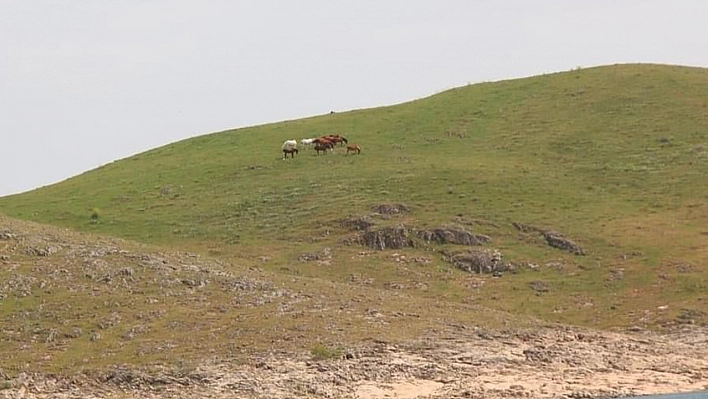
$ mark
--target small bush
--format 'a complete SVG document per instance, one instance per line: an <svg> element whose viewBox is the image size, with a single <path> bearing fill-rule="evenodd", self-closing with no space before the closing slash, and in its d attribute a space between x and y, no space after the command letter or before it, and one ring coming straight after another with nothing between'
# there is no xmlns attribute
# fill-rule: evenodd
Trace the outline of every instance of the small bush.
<svg viewBox="0 0 708 399"><path fill-rule="evenodd" d="M330 348L322 344L315 344L311 350L311 354L314 360L325 360L342 357L343 351L337 348Z"/></svg>
<svg viewBox="0 0 708 399"><path fill-rule="evenodd" d="M99 222L98 221L100 217L100 210L97 208L93 208L89 211L91 212L90 218L92 222L93 223Z"/></svg>

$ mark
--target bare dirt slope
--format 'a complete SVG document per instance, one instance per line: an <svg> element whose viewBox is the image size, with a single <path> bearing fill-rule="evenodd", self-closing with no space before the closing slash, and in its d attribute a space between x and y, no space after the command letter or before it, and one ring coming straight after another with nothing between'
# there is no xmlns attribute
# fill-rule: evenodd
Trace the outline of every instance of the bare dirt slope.
<svg viewBox="0 0 708 399"><path fill-rule="evenodd" d="M632 336L560 327L556 329L545 328L539 331L496 332L490 331L461 331L455 335L433 336L410 344L394 345L380 342L360 347L349 354L351 358L316 361L301 353L265 353L253 356L246 364L204 362L194 369L182 373L170 370L149 374L136 369L119 368L99 378L82 375L59 379L45 375L22 374L11 381L7 389L0 391L0 398L235 398L271 398L282 397L383 399L383 398L592 398L703 390L708 388L708 347L704 333L690 332L681 338L686 342L679 342L672 337Z"/></svg>

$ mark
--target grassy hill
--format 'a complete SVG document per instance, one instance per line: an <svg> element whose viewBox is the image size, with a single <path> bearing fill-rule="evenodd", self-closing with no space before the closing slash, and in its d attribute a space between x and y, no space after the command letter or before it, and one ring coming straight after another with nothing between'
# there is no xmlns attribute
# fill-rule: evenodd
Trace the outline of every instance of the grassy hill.
<svg viewBox="0 0 708 399"><path fill-rule="evenodd" d="M617 65L462 87L396 106L346 112L210 134L171 144L106 165L55 185L0 199L0 212L19 218L208 254L245 266L258 266L276 274L318 278L345 285L365 281L373 287L403 292L418 297L477 304L552 320L590 326L668 328L680 323L708 323L705 293L708 288L707 206L708 160L708 69L653 65ZM499 249L506 259L521 265L539 264L538 271L523 266L518 273L496 277L467 274L444 262L438 250L458 248L451 245L380 252L342 241L353 234L339 223L342 219L370 214L372 206L383 203L406 203L412 213L376 222L383 225L405 224L419 229L456 224L493 238L485 247ZM282 141L329 134L340 133L362 147L361 156L345 155L341 147L332 154L316 156L313 151L301 151L295 159L281 160L280 146ZM537 232L514 229L512 222L561 232L586 249L583 257L549 247ZM328 262L300 262L300 254L331 252ZM401 261L401 253L408 259L426 259L422 262Z"/></svg>

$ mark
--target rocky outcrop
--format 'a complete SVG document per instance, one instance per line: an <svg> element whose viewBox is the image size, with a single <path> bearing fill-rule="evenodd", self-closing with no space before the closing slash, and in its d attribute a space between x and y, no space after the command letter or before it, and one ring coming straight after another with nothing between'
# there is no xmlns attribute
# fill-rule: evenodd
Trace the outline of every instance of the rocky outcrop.
<svg viewBox="0 0 708 399"><path fill-rule="evenodd" d="M392 249L399 249L407 247L419 247L430 243L441 244L453 244L471 246L480 245L491 242L491 238L485 235L471 233L465 230L452 228L437 228L429 230L408 229L405 225L401 224L393 227L385 227L378 229L373 229L371 225L358 237L357 241L361 244L377 250Z"/></svg>
<svg viewBox="0 0 708 399"><path fill-rule="evenodd" d="M359 218L351 218L345 219L341 221L341 225L346 228L363 231L367 230L374 226L374 223L369 216L364 216Z"/></svg>
<svg viewBox="0 0 708 399"><path fill-rule="evenodd" d="M413 247L417 246L413 237L409 230L404 225L398 225L400 226L388 227L376 230L369 230L363 233L361 240L362 244L374 249L380 250L389 249L400 249L406 247Z"/></svg>
<svg viewBox="0 0 708 399"><path fill-rule="evenodd" d="M540 233L544 238L548 245L555 248L570 252L577 255L584 255L587 253L580 246L570 239L566 238L563 234L554 230L545 230L526 224L518 222L511 222L514 228L522 233Z"/></svg>
<svg viewBox="0 0 708 399"><path fill-rule="evenodd" d="M489 274L499 273L512 270L513 266L502 261L502 255L500 251L487 249L473 249L473 250L457 253L446 253L443 259L460 269L472 273L476 273L480 274L484 273Z"/></svg>
<svg viewBox="0 0 708 399"><path fill-rule="evenodd" d="M357 236L345 238L344 243L349 244L356 243L380 250L389 249L399 249L407 247L417 247L427 244L433 243L442 245L449 244L472 246L486 244L492 241L491 237L485 235L473 233L458 227L440 227L429 229L422 229L410 228L403 224L387 227L377 228L370 215L361 217L352 217L339 221L343 227L360 232ZM385 204L376 206L375 210L382 214L409 212L408 208L402 204Z"/></svg>
<svg viewBox="0 0 708 399"><path fill-rule="evenodd" d="M12 240L16 238L15 234L12 233L12 232L5 230L4 231L0 231L0 240Z"/></svg>
<svg viewBox="0 0 708 399"><path fill-rule="evenodd" d="M577 255L585 255L585 251L581 247L571 240L565 237L560 233L552 230L548 230L543 233L544 238L550 246L573 253Z"/></svg>
<svg viewBox="0 0 708 399"><path fill-rule="evenodd" d="M534 232L538 232L541 231L537 228L533 226L525 224L518 222L512 222L512 226L516 229L520 231L525 233Z"/></svg>
<svg viewBox="0 0 708 399"><path fill-rule="evenodd" d="M491 237L484 235L471 233L465 230L454 228L437 228L430 230L421 230L417 232L418 237L427 242L433 242L439 244L479 245L491 242Z"/></svg>
<svg viewBox="0 0 708 399"><path fill-rule="evenodd" d="M400 203L396 204L379 204L372 207L373 211L383 215L399 214L410 213L410 209L407 205Z"/></svg>
<svg viewBox="0 0 708 399"><path fill-rule="evenodd" d="M538 294L549 292L549 289L548 284L542 281L536 280L537 281L533 281L528 284L530 288L536 292Z"/></svg>

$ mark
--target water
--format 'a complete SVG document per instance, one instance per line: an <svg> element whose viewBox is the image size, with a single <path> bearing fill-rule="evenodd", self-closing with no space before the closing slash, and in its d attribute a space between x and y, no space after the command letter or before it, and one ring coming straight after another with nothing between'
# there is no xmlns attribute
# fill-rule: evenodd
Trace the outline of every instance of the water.
<svg viewBox="0 0 708 399"><path fill-rule="evenodd" d="M702 392L682 393L676 394L656 395L644 396L624 398L622 399L708 399L708 391L700 391Z"/></svg>

